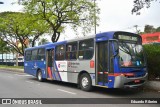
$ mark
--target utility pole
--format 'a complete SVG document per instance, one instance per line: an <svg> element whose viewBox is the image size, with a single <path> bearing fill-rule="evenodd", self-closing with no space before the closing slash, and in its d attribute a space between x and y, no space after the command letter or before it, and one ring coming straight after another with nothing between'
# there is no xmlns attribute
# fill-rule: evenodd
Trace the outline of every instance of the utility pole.
<svg viewBox="0 0 160 107"><path fill-rule="evenodd" d="M94 29L95 27L94 31L95 29L95 35L96 33L96 23L97 25L96 18L96 0L94 0Z"/></svg>
<svg viewBox="0 0 160 107"><path fill-rule="evenodd" d="M135 27L137 35L138 34L140 33L140 29L139 31L138 28L140 26L137 25L132 26Z"/></svg>

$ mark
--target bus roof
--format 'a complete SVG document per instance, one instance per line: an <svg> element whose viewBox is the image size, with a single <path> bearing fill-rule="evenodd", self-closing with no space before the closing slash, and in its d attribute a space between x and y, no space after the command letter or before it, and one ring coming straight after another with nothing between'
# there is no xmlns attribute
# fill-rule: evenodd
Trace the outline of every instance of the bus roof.
<svg viewBox="0 0 160 107"><path fill-rule="evenodd" d="M131 32L119 31L110 31L108 32L104 32L96 34L97 35L87 36L83 37L69 40L65 41L58 42L45 44L43 45L38 46L29 48L26 48L25 51L28 50L36 49L41 48L52 48L57 45L64 44L68 42L72 42L80 40L92 38L96 37L97 38L106 36L104 37L107 37L109 39L113 39L113 37L116 32L129 33ZM133 34L135 33L130 33Z"/></svg>
<svg viewBox="0 0 160 107"><path fill-rule="evenodd" d="M61 42L50 43L46 44L37 46L24 49L26 50L24 51L29 50L30 50L42 48L49 48L50 47L51 48L57 45L63 44L67 42L65 41L63 41Z"/></svg>

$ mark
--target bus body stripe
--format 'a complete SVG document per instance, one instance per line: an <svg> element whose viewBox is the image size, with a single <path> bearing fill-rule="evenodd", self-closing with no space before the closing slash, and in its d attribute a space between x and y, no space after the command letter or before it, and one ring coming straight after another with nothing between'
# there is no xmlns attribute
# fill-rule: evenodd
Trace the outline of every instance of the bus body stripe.
<svg viewBox="0 0 160 107"><path fill-rule="evenodd" d="M62 81L62 80L57 67L56 61L54 60L56 71L59 77L59 80Z"/></svg>
<svg viewBox="0 0 160 107"><path fill-rule="evenodd" d="M119 75L124 76L134 76L134 73L111 73L107 75L110 76L121 76Z"/></svg>

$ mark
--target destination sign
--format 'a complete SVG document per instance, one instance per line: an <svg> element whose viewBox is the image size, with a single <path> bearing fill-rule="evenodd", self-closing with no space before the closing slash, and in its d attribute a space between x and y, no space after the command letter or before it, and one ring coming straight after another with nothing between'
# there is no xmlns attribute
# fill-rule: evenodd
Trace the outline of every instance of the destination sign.
<svg viewBox="0 0 160 107"><path fill-rule="evenodd" d="M138 37L132 36L122 35L118 35L118 39L125 40L138 41Z"/></svg>

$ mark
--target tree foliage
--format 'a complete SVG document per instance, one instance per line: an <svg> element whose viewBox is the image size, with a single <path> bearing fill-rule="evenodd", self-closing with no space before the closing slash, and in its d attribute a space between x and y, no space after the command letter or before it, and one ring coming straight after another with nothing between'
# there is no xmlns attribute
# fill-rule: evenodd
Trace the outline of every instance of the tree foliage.
<svg viewBox="0 0 160 107"><path fill-rule="evenodd" d="M149 25L145 25L144 30L145 33L152 33L156 31L157 30L153 27L155 26Z"/></svg>
<svg viewBox="0 0 160 107"><path fill-rule="evenodd" d="M61 33L64 31L68 24L69 25L70 25L73 30L77 32L77 28L81 27L83 32L88 32L92 29L95 22L94 17L95 17L95 13L98 14L99 12L99 11L98 7L94 4L92 0L24 0L20 3L25 7L25 10L29 13L33 15L34 14L38 15L38 16L40 20L44 20L49 24L51 29L52 29L53 33L51 38L52 42L54 42L58 41L59 38ZM98 17L96 17L96 20L98 20Z"/></svg>
<svg viewBox="0 0 160 107"><path fill-rule="evenodd" d="M160 45L159 44L155 45L157 44L150 44L142 46L144 47L144 50L146 54L147 62L149 77L150 80L155 80L155 78L160 77L160 71L159 73L160 65L160 59L159 61L160 57Z"/></svg>
<svg viewBox="0 0 160 107"><path fill-rule="evenodd" d="M156 32L160 32L160 27L158 27L157 29L156 27Z"/></svg>
<svg viewBox="0 0 160 107"><path fill-rule="evenodd" d="M48 25L42 20L37 20L37 16L33 15L25 14L26 13L12 12L4 12L0 13L0 38L5 42L11 47L16 50L19 54L24 55L24 49L27 48L28 44L28 40L31 39L32 39L32 46L34 46L35 41L44 33L48 31L47 27Z"/></svg>
<svg viewBox="0 0 160 107"><path fill-rule="evenodd" d="M7 44L7 43L0 39L0 54L2 54L2 64L3 62L3 54L6 53L10 52L10 48Z"/></svg>
<svg viewBox="0 0 160 107"><path fill-rule="evenodd" d="M4 54L2 53L8 53L10 50L9 45L8 47L7 43L0 39L0 53Z"/></svg>
<svg viewBox="0 0 160 107"><path fill-rule="evenodd" d="M160 1L160 0L134 0L134 6L132 10L132 14L135 13L138 15L140 15L140 10L144 8L149 8L151 6L151 2L156 1Z"/></svg>
<svg viewBox="0 0 160 107"><path fill-rule="evenodd" d="M42 40L41 38L38 44L38 45L42 45L48 43L49 42L48 39L44 38L42 38Z"/></svg>

